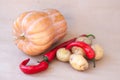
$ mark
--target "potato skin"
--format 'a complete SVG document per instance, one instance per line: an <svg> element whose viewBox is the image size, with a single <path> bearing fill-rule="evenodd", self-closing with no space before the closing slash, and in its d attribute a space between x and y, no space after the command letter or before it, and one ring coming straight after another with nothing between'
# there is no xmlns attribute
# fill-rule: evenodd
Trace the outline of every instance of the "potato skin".
<svg viewBox="0 0 120 80"><path fill-rule="evenodd" d="M78 54L72 54L70 57L69 62L72 67L73 68L79 71L82 71L88 69L89 65L87 61L82 55Z"/></svg>
<svg viewBox="0 0 120 80"><path fill-rule="evenodd" d="M79 47L75 46L74 47L73 46L71 50L73 54L79 54L83 56L85 56L85 53L83 49Z"/></svg>
<svg viewBox="0 0 120 80"><path fill-rule="evenodd" d="M61 48L57 50L56 55L57 59L60 61L64 62L68 62L70 57L71 53L70 51L64 48Z"/></svg>
<svg viewBox="0 0 120 80"><path fill-rule="evenodd" d="M92 44L92 40L86 37L79 37L75 40L78 41L82 41L90 45Z"/></svg>
<svg viewBox="0 0 120 80"><path fill-rule="evenodd" d="M99 60L103 58L104 52L103 48L98 44L95 44L91 46L95 52L96 56L95 54L95 60Z"/></svg>

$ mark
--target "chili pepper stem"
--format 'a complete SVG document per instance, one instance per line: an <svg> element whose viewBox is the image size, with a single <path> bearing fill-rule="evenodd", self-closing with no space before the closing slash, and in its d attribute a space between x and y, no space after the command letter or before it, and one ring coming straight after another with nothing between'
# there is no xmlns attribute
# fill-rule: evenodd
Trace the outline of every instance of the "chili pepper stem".
<svg viewBox="0 0 120 80"><path fill-rule="evenodd" d="M83 34L78 37L92 37L94 40L95 38L96 37L92 34Z"/></svg>
<svg viewBox="0 0 120 80"><path fill-rule="evenodd" d="M42 60L47 61L45 62L49 62L47 57L45 56L44 55ZM37 61L37 63L40 63L42 61Z"/></svg>
<svg viewBox="0 0 120 80"><path fill-rule="evenodd" d="M45 56L43 56L43 60L47 61L48 63L48 58Z"/></svg>
<svg viewBox="0 0 120 80"><path fill-rule="evenodd" d="M76 38L72 38L74 39L71 39L67 41L60 44L48 52L44 55L46 57L43 57L45 61L51 62L55 57L56 53L56 51L60 48L65 47L69 44L73 42L75 42Z"/></svg>
<svg viewBox="0 0 120 80"><path fill-rule="evenodd" d="M95 36L92 34L85 35L88 37L93 37L91 38L95 39Z"/></svg>
<svg viewBox="0 0 120 80"><path fill-rule="evenodd" d="M94 69L96 66L96 64L95 59L96 58L92 59Z"/></svg>

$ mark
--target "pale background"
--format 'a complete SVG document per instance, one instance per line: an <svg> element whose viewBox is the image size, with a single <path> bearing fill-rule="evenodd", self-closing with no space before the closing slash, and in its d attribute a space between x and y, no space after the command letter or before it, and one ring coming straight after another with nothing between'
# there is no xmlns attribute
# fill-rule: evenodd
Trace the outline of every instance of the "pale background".
<svg viewBox="0 0 120 80"><path fill-rule="evenodd" d="M0 80L119 80L120 78L120 0L0 0ZM31 57L24 54L15 46L13 42L12 29L13 22L17 17L20 14L26 11L35 10L40 10L48 8L54 8L59 10L65 17L67 21L68 25L68 33L64 39L64 40L83 33L91 33L95 35L96 36L96 40L95 41L104 47L105 54L103 59L97 62L97 67L93 69L91 64L91 68L84 72L80 72L73 69L71 67L68 63L63 63L57 60L54 60L46 71L37 74L31 75L27 75L22 73L19 69L19 65L21 61L29 57L31 58L31 63L36 63L36 61L40 59L40 56L36 57Z"/></svg>

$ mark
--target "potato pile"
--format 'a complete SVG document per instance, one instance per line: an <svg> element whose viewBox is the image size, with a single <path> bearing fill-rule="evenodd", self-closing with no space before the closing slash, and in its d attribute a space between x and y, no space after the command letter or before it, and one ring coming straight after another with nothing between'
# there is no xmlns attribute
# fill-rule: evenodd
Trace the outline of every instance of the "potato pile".
<svg viewBox="0 0 120 80"><path fill-rule="evenodd" d="M76 69L74 70L82 71L87 70L89 68L89 64L87 58L86 60L86 56L84 51L81 47L73 46L71 50L65 49L67 48L61 48L57 50L56 54L56 58L60 61L65 62L69 62L72 68ZM93 40L94 36L92 35L93 36L89 36L81 35L83 36L79 36L76 40L77 41L82 41L86 43L91 46L92 50L93 49L95 53L95 61L99 60L103 58L104 52L103 48L98 44L94 43L96 44L93 44Z"/></svg>

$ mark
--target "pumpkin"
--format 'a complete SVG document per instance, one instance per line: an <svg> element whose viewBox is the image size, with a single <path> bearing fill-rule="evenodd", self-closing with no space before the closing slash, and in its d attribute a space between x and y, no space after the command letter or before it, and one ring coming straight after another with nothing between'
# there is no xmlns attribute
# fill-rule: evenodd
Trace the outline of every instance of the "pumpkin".
<svg viewBox="0 0 120 80"><path fill-rule="evenodd" d="M64 17L58 10L54 9L45 9L47 10L39 11L30 11L22 13L14 22L13 29L13 34L15 38L15 43L19 49L23 51L25 53L32 56L41 54L42 53L47 49L54 43L62 39L65 35L67 31L67 24Z"/></svg>

